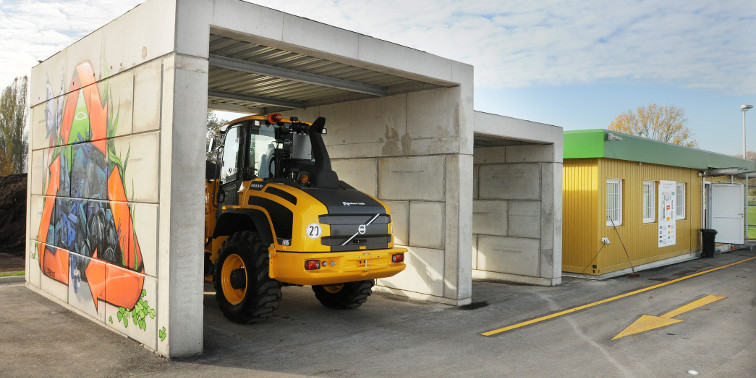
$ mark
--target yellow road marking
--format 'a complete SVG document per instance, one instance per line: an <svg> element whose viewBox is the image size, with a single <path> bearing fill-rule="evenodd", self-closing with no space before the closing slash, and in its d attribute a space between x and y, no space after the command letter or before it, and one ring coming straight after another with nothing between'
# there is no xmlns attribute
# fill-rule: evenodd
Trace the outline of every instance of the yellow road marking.
<svg viewBox="0 0 756 378"><path fill-rule="evenodd" d="M615 336L612 340L654 329L655 329L682 322L684 320L672 319L676 316L725 298L722 296L709 295L680 307L661 316L643 315Z"/></svg>
<svg viewBox="0 0 756 378"><path fill-rule="evenodd" d="M721 300L727 297L722 296L708 295L707 296L680 307L661 316L667 318L673 318L679 315L692 310L709 304Z"/></svg>
<svg viewBox="0 0 756 378"><path fill-rule="evenodd" d="M756 257L752 257L732 263L696 273L676 279L654 285L627 293L572 308L522 322L514 324L501 328L481 333L484 336L491 336L497 334L555 318L593 307L606 303L649 291L655 289L691 278L695 277L739 264L745 262L756 259Z"/></svg>

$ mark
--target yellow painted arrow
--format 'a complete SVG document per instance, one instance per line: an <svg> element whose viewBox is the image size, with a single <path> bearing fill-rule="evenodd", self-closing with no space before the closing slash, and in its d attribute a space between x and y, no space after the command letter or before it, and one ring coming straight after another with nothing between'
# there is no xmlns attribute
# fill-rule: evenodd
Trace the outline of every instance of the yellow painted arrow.
<svg viewBox="0 0 756 378"><path fill-rule="evenodd" d="M722 296L708 295L704 297L680 307L674 310L660 316L642 315L638 319L615 336L612 340L654 329L659 328L678 323L684 320L674 319L674 317L684 313L717 301L727 297Z"/></svg>

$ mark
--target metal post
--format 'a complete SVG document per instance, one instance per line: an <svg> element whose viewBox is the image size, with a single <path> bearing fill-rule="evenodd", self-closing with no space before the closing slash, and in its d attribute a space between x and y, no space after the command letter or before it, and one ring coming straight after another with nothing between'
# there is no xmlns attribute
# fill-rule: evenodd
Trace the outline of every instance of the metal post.
<svg viewBox="0 0 756 378"><path fill-rule="evenodd" d="M744 243L748 238L748 219L749 197L749 191L748 174L746 174L745 196L744 213ZM746 140L746 113L749 109L753 108L753 105L744 104L740 106L743 114L743 159L747 159Z"/></svg>

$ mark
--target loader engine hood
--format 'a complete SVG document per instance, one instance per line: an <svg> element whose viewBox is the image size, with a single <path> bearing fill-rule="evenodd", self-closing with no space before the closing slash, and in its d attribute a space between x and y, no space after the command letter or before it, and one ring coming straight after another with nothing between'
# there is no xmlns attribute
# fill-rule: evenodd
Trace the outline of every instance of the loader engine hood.
<svg viewBox="0 0 756 378"><path fill-rule="evenodd" d="M329 214L336 215L376 214L384 214L387 212L383 205L372 197L361 192L355 189L329 189L307 188L302 190L325 205Z"/></svg>
<svg viewBox="0 0 756 378"><path fill-rule="evenodd" d="M329 247L332 252L367 250L384 250L390 248L392 238L389 224L391 220L387 210L379 201L353 188L327 189L308 188L304 191L327 207L328 214L324 214L319 217L319 222L330 225L330 235L321 237L321 244Z"/></svg>

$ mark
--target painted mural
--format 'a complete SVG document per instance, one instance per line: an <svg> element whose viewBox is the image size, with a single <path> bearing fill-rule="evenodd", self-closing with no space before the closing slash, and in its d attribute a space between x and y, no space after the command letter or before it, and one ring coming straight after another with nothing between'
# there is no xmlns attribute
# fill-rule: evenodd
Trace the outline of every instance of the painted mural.
<svg viewBox="0 0 756 378"><path fill-rule="evenodd" d="M155 319L155 311L145 300L145 267L133 222L133 211L128 202L123 178L127 168L128 152L123 160L116 152L113 139L118 122L118 113L111 104L107 79L98 86L91 64L83 63L76 67L68 89L61 83L58 98L48 81L45 114L46 136L49 146L45 176L44 201L36 251L41 272L46 276L69 287L75 293L91 297L95 310L99 312L100 301L119 307L116 320L128 326L129 320L140 329L146 330L146 318Z"/></svg>

